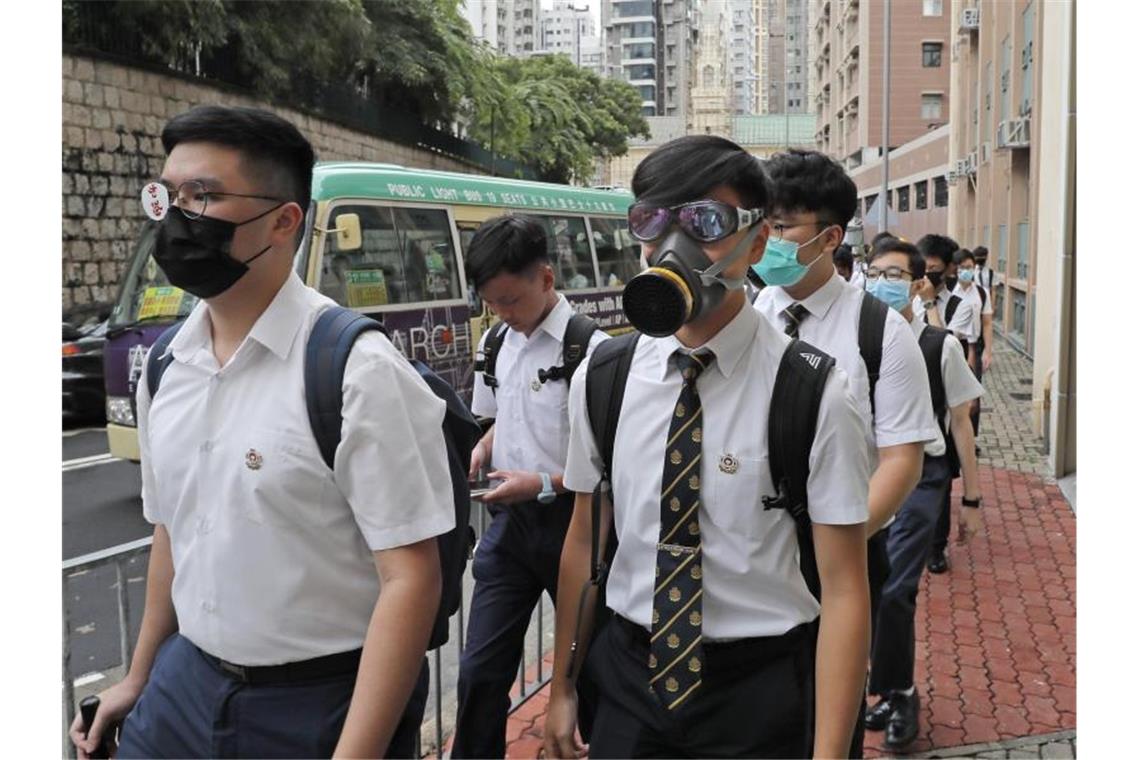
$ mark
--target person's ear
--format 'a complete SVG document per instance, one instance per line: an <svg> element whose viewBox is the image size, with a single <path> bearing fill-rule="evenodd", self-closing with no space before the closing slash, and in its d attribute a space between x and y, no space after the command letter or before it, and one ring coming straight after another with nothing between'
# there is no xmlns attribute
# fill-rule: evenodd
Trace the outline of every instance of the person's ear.
<svg viewBox="0 0 1140 760"><path fill-rule="evenodd" d="M542 288L544 293L553 289L554 289L555 279L554 271L551 265L543 262L540 269L540 272L542 280Z"/></svg>
<svg viewBox="0 0 1140 760"><path fill-rule="evenodd" d="M278 209L275 215L271 233L274 239L273 243L286 242L291 242L295 239L296 233L304 219L304 213L296 202L288 202Z"/></svg>
<svg viewBox="0 0 1140 760"><path fill-rule="evenodd" d="M824 251L832 255L842 243L845 233L844 229L837 225L831 225L826 231L824 239L825 243L824 247Z"/></svg>
<svg viewBox="0 0 1140 760"><path fill-rule="evenodd" d="M766 221L761 222L762 228L753 241L749 253L749 264L754 265L758 263L762 257L771 232L770 224Z"/></svg>

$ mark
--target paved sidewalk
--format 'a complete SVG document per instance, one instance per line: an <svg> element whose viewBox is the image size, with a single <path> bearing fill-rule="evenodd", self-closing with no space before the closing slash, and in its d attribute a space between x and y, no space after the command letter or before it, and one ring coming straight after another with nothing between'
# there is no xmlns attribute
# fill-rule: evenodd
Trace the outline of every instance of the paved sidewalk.
<svg viewBox="0 0 1140 760"><path fill-rule="evenodd" d="M1055 483L1042 478L1045 470L1040 444L1029 428L1031 401L1014 395L1031 393L1032 363L999 340L991 373L986 375L980 436L984 534L965 546L950 543L950 572L940 576L924 575L916 615L916 685L921 698L920 735L908 754L919 757L976 757L980 758L1075 757L1076 747L1076 609L1075 514ZM535 758L540 747L548 692L544 690L513 714L508 724L508 758ZM890 756L879 745L883 734L867 732L866 757ZM959 504L960 482L956 481L952 504Z"/></svg>

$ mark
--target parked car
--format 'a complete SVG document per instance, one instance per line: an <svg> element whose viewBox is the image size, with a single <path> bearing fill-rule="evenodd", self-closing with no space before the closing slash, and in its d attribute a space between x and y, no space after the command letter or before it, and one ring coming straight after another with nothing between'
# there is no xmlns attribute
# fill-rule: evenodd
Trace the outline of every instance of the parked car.
<svg viewBox="0 0 1140 760"><path fill-rule="evenodd" d="M105 418L105 391L103 365L103 353L106 340L107 320L91 322L78 327L68 322L63 322L62 339L62 411L64 424L83 422L101 424Z"/></svg>

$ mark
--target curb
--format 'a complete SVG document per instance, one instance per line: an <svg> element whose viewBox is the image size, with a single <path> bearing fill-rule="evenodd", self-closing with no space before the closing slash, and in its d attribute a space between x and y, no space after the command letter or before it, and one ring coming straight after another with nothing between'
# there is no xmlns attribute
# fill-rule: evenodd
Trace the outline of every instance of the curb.
<svg viewBox="0 0 1140 760"><path fill-rule="evenodd" d="M1021 737L995 742L959 746L959 747L936 749L912 756L919 758L951 758L981 756L985 753L994 753L1066 741L1076 741L1076 729L1064 731L1041 735Z"/></svg>

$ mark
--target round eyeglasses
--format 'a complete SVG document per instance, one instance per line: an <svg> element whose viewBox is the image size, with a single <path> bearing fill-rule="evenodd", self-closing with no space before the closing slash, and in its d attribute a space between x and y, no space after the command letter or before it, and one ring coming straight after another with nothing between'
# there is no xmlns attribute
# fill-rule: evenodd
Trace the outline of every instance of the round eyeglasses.
<svg viewBox="0 0 1140 760"><path fill-rule="evenodd" d="M866 281L871 282L877 281L881 276L888 282L908 281L913 280L913 276L908 272L898 267L894 266L881 269L872 266L868 268L865 274Z"/></svg>

